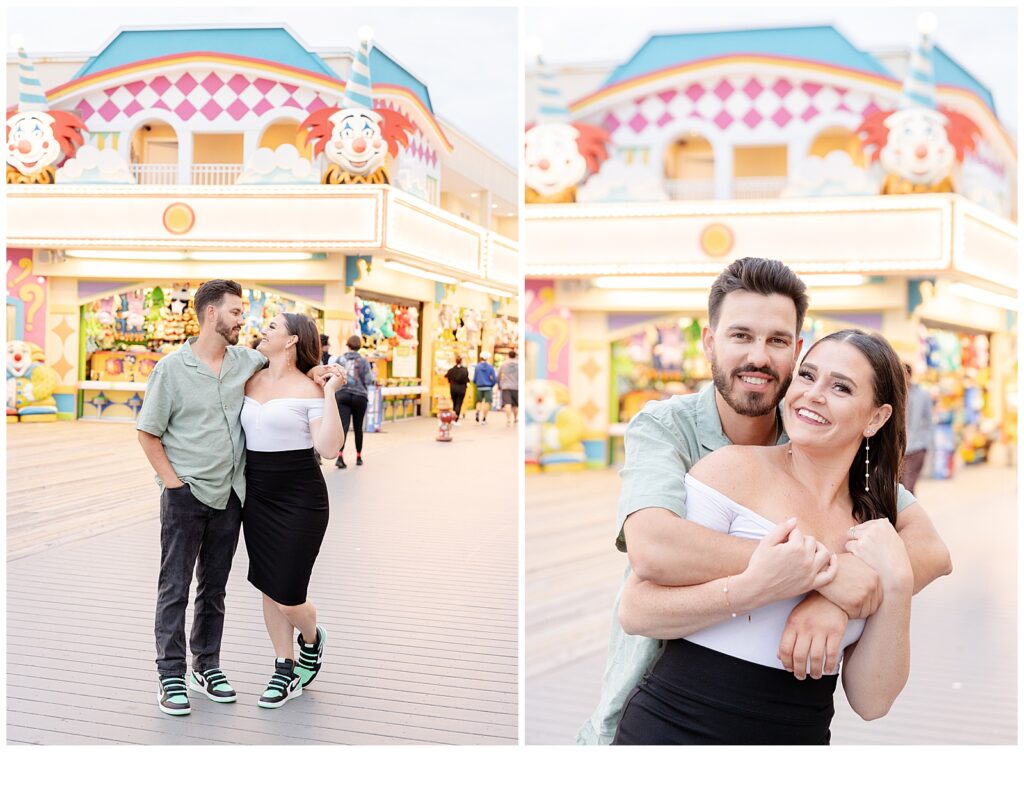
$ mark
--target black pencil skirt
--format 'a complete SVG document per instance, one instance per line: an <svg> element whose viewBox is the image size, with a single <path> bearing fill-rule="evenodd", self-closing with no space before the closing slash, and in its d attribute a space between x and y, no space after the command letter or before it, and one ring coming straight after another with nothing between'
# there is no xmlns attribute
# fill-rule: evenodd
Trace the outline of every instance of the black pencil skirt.
<svg viewBox="0 0 1024 803"><path fill-rule="evenodd" d="M242 518L245 543L249 558L248 581L276 602L285 605L298 605L305 602L311 572L322 542L329 519L329 504L327 488L313 449L280 452L257 452L246 450L246 496Z"/></svg>
<svg viewBox="0 0 1024 803"><path fill-rule="evenodd" d="M659 657L626 702L613 744L652 745L674 744L697 745L777 745L830 744L830 724L834 714L833 697L839 676L827 675L817 680L808 677L800 682L789 672L746 661L680 639L666 642Z"/></svg>

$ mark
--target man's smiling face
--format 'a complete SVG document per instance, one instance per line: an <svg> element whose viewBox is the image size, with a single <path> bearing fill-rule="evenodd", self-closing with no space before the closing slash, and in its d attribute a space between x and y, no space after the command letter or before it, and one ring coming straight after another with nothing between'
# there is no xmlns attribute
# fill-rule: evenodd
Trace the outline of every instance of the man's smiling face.
<svg viewBox="0 0 1024 803"><path fill-rule="evenodd" d="M723 298L714 330L705 327L703 338L705 354L711 366L716 389L733 410L742 415L754 417L768 414L776 407L790 385L800 347L796 329L797 312L793 299L780 294L764 295L743 290L734 290Z"/></svg>

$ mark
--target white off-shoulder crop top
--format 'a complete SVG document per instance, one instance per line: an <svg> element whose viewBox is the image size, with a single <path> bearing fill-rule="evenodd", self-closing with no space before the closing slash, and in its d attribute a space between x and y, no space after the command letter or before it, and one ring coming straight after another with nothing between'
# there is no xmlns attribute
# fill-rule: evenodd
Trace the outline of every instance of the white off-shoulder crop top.
<svg viewBox="0 0 1024 803"><path fill-rule="evenodd" d="M776 602L749 612L737 612L737 616L684 637L689 641L731 656L773 668L785 668L776 656L788 616L806 594ZM687 474L685 478L686 490L687 519L714 530L745 538L760 539L775 526L773 522L740 505L725 495ZM865 619L850 620L840 644L841 651L859 639L863 631Z"/></svg>
<svg viewBox="0 0 1024 803"><path fill-rule="evenodd" d="M312 448L313 442L309 423L323 417L324 398L285 398L271 399L263 404L245 395L240 419L246 438L246 449L253 451L265 452L286 451Z"/></svg>

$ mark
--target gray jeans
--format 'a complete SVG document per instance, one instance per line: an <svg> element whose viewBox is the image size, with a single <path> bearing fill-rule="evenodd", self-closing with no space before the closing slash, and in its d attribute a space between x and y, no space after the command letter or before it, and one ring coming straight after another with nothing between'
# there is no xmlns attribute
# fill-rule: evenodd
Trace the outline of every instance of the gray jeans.
<svg viewBox="0 0 1024 803"><path fill-rule="evenodd" d="M194 669L201 671L219 666L219 653L224 624L226 584L237 545L241 520L241 503L233 491L225 510L214 509L195 499L188 484L181 487L162 491L160 506L161 534L161 558L155 624L158 672L162 676L184 676L186 670L185 613L194 570L197 580L193 625L189 641Z"/></svg>

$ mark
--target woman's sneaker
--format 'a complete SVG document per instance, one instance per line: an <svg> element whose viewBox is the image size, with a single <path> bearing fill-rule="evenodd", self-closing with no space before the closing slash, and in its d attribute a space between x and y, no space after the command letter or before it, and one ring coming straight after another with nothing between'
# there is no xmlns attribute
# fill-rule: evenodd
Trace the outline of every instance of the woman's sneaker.
<svg viewBox="0 0 1024 803"><path fill-rule="evenodd" d="M300 678L295 672L295 663L289 659L276 659L275 664L275 671L263 695L259 698L258 705L265 708L277 708L282 706L287 700L302 695L302 684Z"/></svg>
<svg viewBox="0 0 1024 803"><path fill-rule="evenodd" d="M326 629L318 624L316 628L317 634L315 644L311 645L305 642L300 631L297 637L297 641L299 648L299 655L295 670L296 674L300 677L302 686L306 687L314 680L321 668L327 634Z"/></svg>
<svg viewBox="0 0 1024 803"><path fill-rule="evenodd" d="M162 676L159 681L158 702L161 711L172 716L190 715L191 708L184 677L180 676Z"/></svg>
<svg viewBox="0 0 1024 803"><path fill-rule="evenodd" d="M237 699L237 695L224 674L218 667L199 672L193 668L189 680L189 688L203 693L209 698L217 702L228 703L233 702Z"/></svg>

